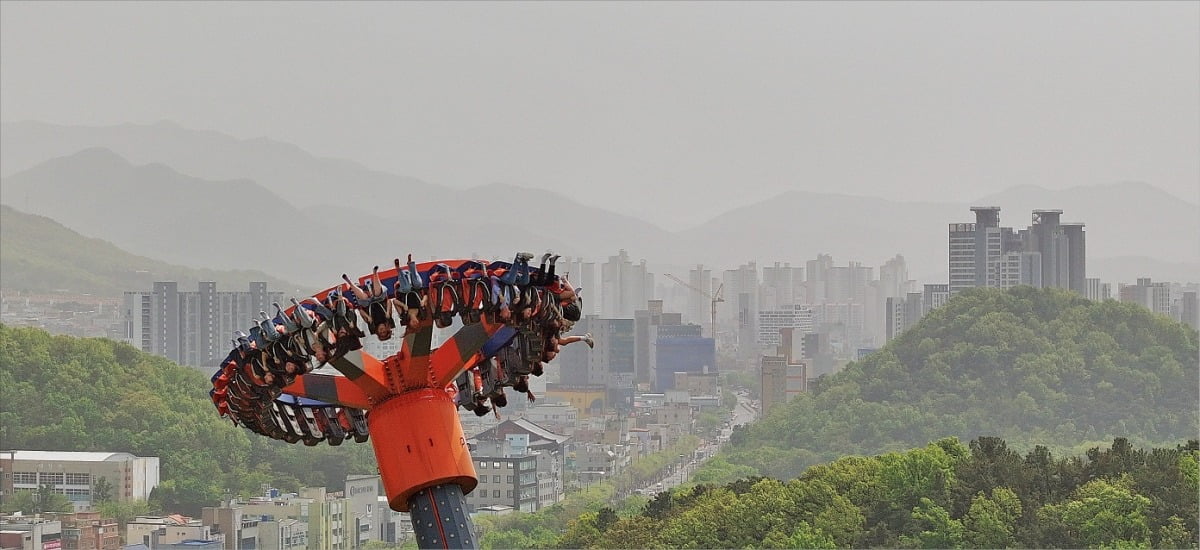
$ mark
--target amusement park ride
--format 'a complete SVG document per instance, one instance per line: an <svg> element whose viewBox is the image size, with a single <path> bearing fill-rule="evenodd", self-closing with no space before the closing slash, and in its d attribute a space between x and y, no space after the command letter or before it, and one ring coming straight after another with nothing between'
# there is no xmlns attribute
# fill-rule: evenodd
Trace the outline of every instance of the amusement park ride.
<svg viewBox="0 0 1200 550"><path fill-rule="evenodd" d="M557 256L543 255L540 266L530 266L531 254L519 253L512 263L471 260L446 260L419 264L395 260L393 269L373 272L355 281L343 274L344 282L283 309L277 303L274 317L263 313L247 333L236 334L234 347L213 377L212 399L220 414L256 433L291 443L340 445L345 439L372 443L391 509L410 512L418 544L421 548L475 548L476 540L463 496L477 487L477 476L457 414L459 406L481 416L507 403L504 387L528 393L528 375L538 376L563 344L582 339L563 336L581 316L578 291L553 271ZM377 339L388 340L398 324L404 328L399 352L381 360L363 351L358 316ZM431 348L432 328L449 328L457 316L463 326L439 348ZM332 366L340 374L314 370L324 365Z"/></svg>

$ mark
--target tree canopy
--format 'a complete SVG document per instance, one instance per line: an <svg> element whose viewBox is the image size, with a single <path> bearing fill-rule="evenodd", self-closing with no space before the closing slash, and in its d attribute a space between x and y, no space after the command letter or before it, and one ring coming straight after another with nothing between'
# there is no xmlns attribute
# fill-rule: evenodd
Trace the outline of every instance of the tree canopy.
<svg viewBox="0 0 1200 550"><path fill-rule="evenodd" d="M767 478L746 478L722 486L704 484L660 494L637 513L619 513L610 508L585 510L555 538L544 527L554 522L550 513L520 514L484 526L483 548L829 548L864 547L905 548L971 548L1196 547L1198 514L1196 477L1197 441L1173 448L1135 449L1125 439L1116 439L1108 448L1094 447L1082 457L1055 458L1046 447L1036 447L1023 456L1009 449L1003 439L984 437L965 445L950 437L916 449L867 457L850 456L808 469L802 476L786 482Z"/></svg>
<svg viewBox="0 0 1200 550"><path fill-rule="evenodd" d="M5 426L5 446L14 449L127 452L139 456L159 456L162 481L152 494L150 506L157 511L198 514L201 507L216 504L225 493L247 496L259 494L262 482L290 491L303 485L341 487L347 473L376 473L375 457L368 445L301 447L257 436L218 417L208 397L208 374L109 340L52 336L38 329L0 326L0 425Z"/></svg>

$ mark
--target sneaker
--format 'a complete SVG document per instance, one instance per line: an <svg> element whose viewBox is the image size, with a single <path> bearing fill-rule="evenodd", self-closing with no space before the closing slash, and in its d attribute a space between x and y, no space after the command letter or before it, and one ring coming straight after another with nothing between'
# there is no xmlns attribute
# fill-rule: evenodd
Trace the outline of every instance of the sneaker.
<svg viewBox="0 0 1200 550"><path fill-rule="evenodd" d="M589 348L594 349L594 340L590 332L584 335L583 341L587 344Z"/></svg>
<svg viewBox="0 0 1200 550"><path fill-rule="evenodd" d="M521 252L517 254L518 258L527 262L535 257L534 254L527 252Z"/></svg>

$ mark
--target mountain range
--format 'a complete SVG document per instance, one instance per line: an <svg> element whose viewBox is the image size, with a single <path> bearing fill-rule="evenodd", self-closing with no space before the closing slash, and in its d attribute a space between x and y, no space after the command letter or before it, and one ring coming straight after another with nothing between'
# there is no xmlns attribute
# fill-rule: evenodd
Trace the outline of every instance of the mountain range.
<svg viewBox="0 0 1200 550"><path fill-rule="evenodd" d="M1002 225L1024 228L1033 208L1063 208L1065 220L1087 222L1089 261L1111 273L1140 273L1164 280L1200 264L1200 207L1142 183L1104 184L1055 191L1021 185L967 204L897 201L837 194L791 191L760 203L730 210L694 228L672 234L647 221L584 205L563 194L500 183L462 190L372 170L349 161L319 158L295 146L262 138L243 140L215 132L188 130L172 124L77 127L24 122L0 124L1 203L49 217L82 234L107 240L132 253L183 265L221 269L257 269L307 285L329 284L344 271L367 272L374 265L411 252L418 258L471 256L506 257L518 250L546 250L600 261L620 249L673 270L698 263L727 267L752 260L801 263L819 253L833 253L835 262L858 261L874 266L899 253L906 258L910 273L930 283L945 275L946 223L973 221L971 203L1002 206ZM1153 258L1147 265L1114 270L1112 258ZM1174 265L1170 277L1152 270Z"/></svg>
<svg viewBox="0 0 1200 550"><path fill-rule="evenodd" d="M266 281L270 288L302 295L308 293L296 285L256 271L223 271L182 267L128 253L106 241L87 238L46 217L24 213L7 206L0 206L0 279L6 288L37 292L64 291L74 294L90 294L100 296L119 296L126 290L149 290L154 281L177 281L181 289L194 290L199 281L215 281L219 290L245 290L250 281Z"/></svg>

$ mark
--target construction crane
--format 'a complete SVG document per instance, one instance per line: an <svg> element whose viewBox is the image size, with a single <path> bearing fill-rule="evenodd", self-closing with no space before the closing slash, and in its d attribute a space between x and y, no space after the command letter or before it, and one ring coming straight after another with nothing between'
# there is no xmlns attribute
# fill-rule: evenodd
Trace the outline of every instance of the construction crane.
<svg viewBox="0 0 1200 550"><path fill-rule="evenodd" d="M711 309L711 336L716 340L716 326L717 304L725 302L722 296L723 283L720 284L715 292L711 294L704 290L688 283L668 272L666 276L675 282L700 294L710 299Z"/></svg>

